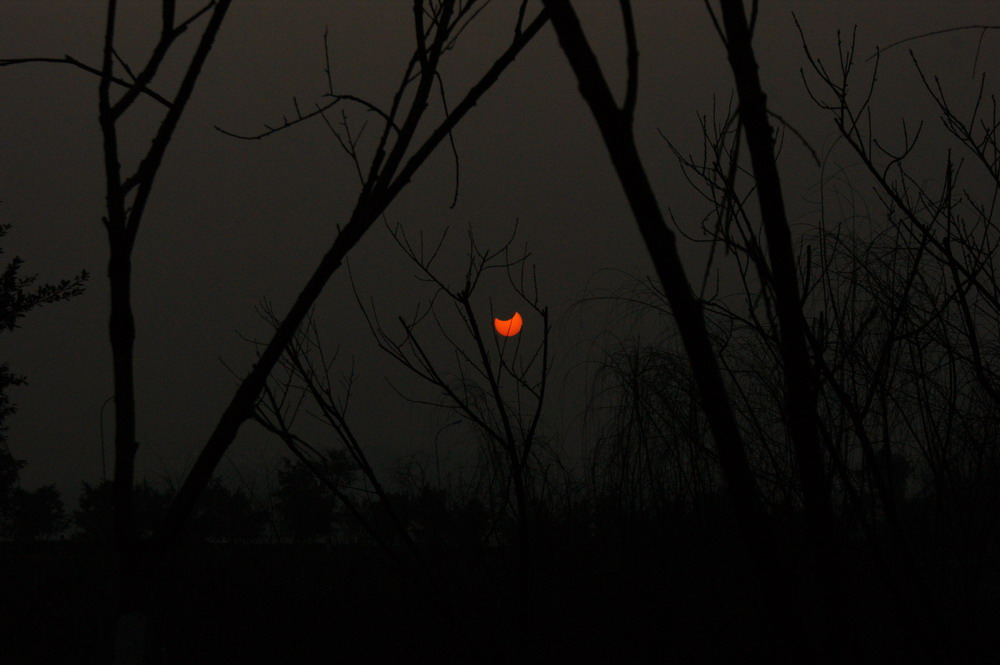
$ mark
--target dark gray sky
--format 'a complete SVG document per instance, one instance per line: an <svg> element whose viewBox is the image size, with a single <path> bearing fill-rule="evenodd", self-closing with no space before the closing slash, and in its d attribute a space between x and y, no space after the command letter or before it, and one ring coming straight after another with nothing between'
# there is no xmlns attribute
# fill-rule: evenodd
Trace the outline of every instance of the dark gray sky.
<svg viewBox="0 0 1000 665"><path fill-rule="evenodd" d="M140 473L178 480L204 442L236 383L219 358L242 375L252 359L252 349L236 335L266 336L253 308L264 297L283 313L349 213L357 193L350 164L321 123L305 125L261 142L241 142L214 131L213 125L250 134L292 112L293 95L306 106L324 91L322 36L328 26L335 88L386 105L411 50L409 3L236 0L159 176L134 256ZM572 451L580 446L580 387L587 377L577 366L595 337L614 324L600 308L572 308L591 285L614 286L618 279L601 268L647 274L650 266L594 126L549 28L464 121L456 135L462 166L459 206L449 210L453 165L446 151L432 159L388 213L389 221L432 236L451 226L450 255L461 258L469 224L484 245L507 236L515 219L538 267L542 299L554 313L555 392L547 422ZM86 296L30 314L21 330L3 339L2 355L31 382L13 393L21 411L10 422L10 450L30 463L22 476L26 486L57 482L72 505L80 480L101 480L100 410L112 392L108 343L101 163L96 117L96 78L66 66L30 65L0 70L0 221L14 225L4 250L27 259L27 269L50 281L85 268L94 274ZM729 97L732 79L703 3L637 1L641 65L637 132L663 204L693 231L706 209L681 179L658 129L687 150L700 150L696 114ZM833 62L836 31L858 25L860 52L941 28L1000 22L995 1L763 1L756 43L771 108L800 129L818 149L830 144L833 126L810 106L797 75L804 62L790 12L794 7L817 52ZM427 447L448 416L400 404L383 379L397 373L372 344L342 270L319 300L320 328L360 373L352 414L372 458L383 464ZM0 4L0 57L72 56L95 65L99 62L104 3L61 0L9 0ZM426 296L384 229L376 227L351 254L350 263L362 292L391 321ZM445 79L454 100L501 45L516 2L497 0L451 56ZM914 42L917 55L957 91L970 92L978 32L958 32ZM931 116L903 46L884 55L877 104L889 118ZM617 2L576 2L608 74L620 82L623 66ZM278 445L246 424L222 469L261 484ZM154 3L125 2L122 50L135 63L145 54L157 22L141 9ZM783 161L789 204L802 212L802 189L818 175L791 140ZM498 281L484 294L501 312L515 301L509 287ZM998 61L998 39L990 33L984 41L978 71ZM700 274L702 250L683 244L693 274ZM464 446L462 428L451 428L441 439L447 447ZM105 441L111 444L111 407L105 413ZM530 338L538 321L528 317L523 335Z"/></svg>

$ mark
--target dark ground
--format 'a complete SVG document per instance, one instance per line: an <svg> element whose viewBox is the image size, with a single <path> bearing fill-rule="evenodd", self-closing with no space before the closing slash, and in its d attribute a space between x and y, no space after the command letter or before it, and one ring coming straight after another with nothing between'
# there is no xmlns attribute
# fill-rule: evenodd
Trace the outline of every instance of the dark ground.
<svg viewBox="0 0 1000 665"><path fill-rule="evenodd" d="M749 586L739 547L728 541L691 533L667 539L597 544L593 539L558 536L538 547L537 568L527 584L519 584L510 554L495 550L465 551L431 558L452 609L453 620L381 550L371 545L186 544L158 578L153 622L159 647L156 664L361 662L366 663L596 663L615 662L730 663L757 662L783 634L780 627L767 624ZM70 541L0 544L0 619L4 663L105 664L110 650L110 558L97 543ZM969 594L960 565L924 564L926 586L938 616L929 625L950 635L951 663L985 662L1000 649L996 596L996 574L979 578L981 593ZM900 630L891 597L861 558L850 569L854 635L863 652L850 662L913 663L926 656L911 631Z"/></svg>

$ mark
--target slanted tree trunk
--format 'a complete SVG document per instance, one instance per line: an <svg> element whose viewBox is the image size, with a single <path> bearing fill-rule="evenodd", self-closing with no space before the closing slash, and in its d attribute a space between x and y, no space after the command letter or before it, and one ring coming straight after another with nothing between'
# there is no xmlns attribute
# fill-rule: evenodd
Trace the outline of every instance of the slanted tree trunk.
<svg viewBox="0 0 1000 665"><path fill-rule="evenodd" d="M806 322L803 314L791 230L788 223L774 149L774 135L751 41L753 36L741 0L720 0L726 47L739 98L739 114L750 153L757 196L768 249L770 283L761 286L773 289L775 309L779 325L779 345L784 381L784 420L794 450L799 482L802 491L806 533L816 577L823 596L822 605L825 610L827 647L836 660L841 646L854 632L849 625L850 612L843 590L843 575L839 541L836 532L830 485L826 471L817 407L818 375L809 355Z"/></svg>
<svg viewBox="0 0 1000 665"><path fill-rule="evenodd" d="M444 0L430 12L422 0L413 2L416 43L406 74L388 113L378 111L386 124L350 217L280 323L255 365L241 382L152 538L136 532L134 516L135 457L138 452L133 358L136 332L131 300L131 254L158 170L232 0L211 0L185 19L176 19L176 0L161 0L161 34L142 68L128 68L115 48L118 0L108 0L102 64L98 71L70 58L36 60L69 64L99 75L99 120L103 138L107 215L104 219L111 251L108 266L111 301L109 333L112 350L115 403L114 533L118 572L115 665L138 665L144 658L148 601L152 576L173 544L239 429L253 414L268 377L325 286L348 254L438 147L548 21L544 11L528 22L522 7L509 44L424 140L416 140L438 82L440 61L478 10L476 3ZM137 164L123 172L119 135L123 120L140 96L148 97L166 107L161 124L150 139L150 147ZM177 90L169 99L149 89L169 51L189 28L207 16L207 22ZM128 80L115 74L119 62L129 72ZM359 158L352 144L348 151L361 173ZM330 91L331 106L346 99ZM284 126L317 117L315 112ZM112 89L125 91L114 99Z"/></svg>
<svg viewBox="0 0 1000 665"><path fill-rule="evenodd" d="M628 78L624 102L618 107L569 0L544 0L562 48L578 80L580 92L595 118L677 324L714 440L740 531L757 575L755 588L776 621L775 657L790 662L815 662L816 654L807 652L788 569L781 563L787 559L777 548L770 519L764 507L748 460L744 443L706 326L702 304L692 291L677 250L676 237L668 227L639 156L633 132L633 124L638 82L638 50L630 3L624 0L621 4L626 33Z"/></svg>

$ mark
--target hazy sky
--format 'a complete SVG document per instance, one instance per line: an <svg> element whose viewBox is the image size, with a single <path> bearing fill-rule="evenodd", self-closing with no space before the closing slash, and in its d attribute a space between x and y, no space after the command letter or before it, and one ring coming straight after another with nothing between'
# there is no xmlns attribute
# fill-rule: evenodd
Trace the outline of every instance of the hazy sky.
<svg viewBox="0 0 1000 665"><path fill-rule="evenodd" d="M404 2L236 0L165 161L133 255L140 473L177 480L200 449L236 383L219 359L243 375L254 352L238 335L264 338L268 330L253 311L263 297L283 313L351 210L358 189L350 164L321 123L306 125L259 142L237 141L212 128L252 133L293 113L292 96L307 106L324 92L322 31L328 28L335 89L386 105L411 51L410 7ZM460 125L461 187L458 207L449 209L454 166L446 150L433 157L387 214L389 221L432 236L450 225L449 255L461 259L469 224L484 245L507 236L515 220L538 268L542 302L550 307L554 320L555 394L547 422L571 450L578 445L583 373L578 366L595 337L612 325L601 308L572 307L592 287L614 287L621 278L602 269L648 274L650 265L591 119L549 27ZM81 480L101 480L100 411L112 391L108 342L101 153L96 123L96 78L66 66L28 65L0 71L0 222L15 225L5 242L7 256L22 255L29 271L51 281L87 268L94 276L84 297L31 313L20 330L3 338L2 354L31 384L12 393L21 410L10 422L10 449L29 464L22 477L27 488L57 482L72 506ZM659 130L690 152L701 149L696 116L730 95L732 77L702 1L636 2L641 65L637 134L663 203L693 232L706 209L683 181ZM858 25L859 52L941 28L1000 22L995 0L932 2L762 0L756 44L769 104L820 148L830 144L833 126L809 105L797 73L804 62L790 11L794 7L816 50L832 63L837 30ZM398 373L371 341L350 290L346 271L340 271L321 298L317 315L322 331L359 372L352 418L374 460L384 463L428 446L450 416L400 405L383 378ZM0 57L63 56L99 64L104 3L72 0L8 0L0 4ZM376 227L351 254L350 263L360 290L391 321L427 296L383 228ZM453 101L502 45L516 2L496 0L450 56L444 75ZM922 61L964 95L974 88L973 69L979 33L967 30L912 43ZM885 53L877 103L889 118L929 116L905 46ZM620 82L623 65L617 2L576 2L609 76ZM279 446L247 423L221 470L259 480ZM122 54L137 64L148 49L157 18L140 14L151 2L124 2ZM790 205L801 206L803 188L817 179L802 150L790 141L783 162ZM484 293L502 313L517 300L500 280ZM997 35L984 39L978 72L998 61ZM467 433L455 426L441 436L445 446L460 447ZM693 272L701 267L701 249L682 246ZM109 405L104 417L109 474L112 414ZM523 336L536 334L538 321L527 316Z"/></svg>

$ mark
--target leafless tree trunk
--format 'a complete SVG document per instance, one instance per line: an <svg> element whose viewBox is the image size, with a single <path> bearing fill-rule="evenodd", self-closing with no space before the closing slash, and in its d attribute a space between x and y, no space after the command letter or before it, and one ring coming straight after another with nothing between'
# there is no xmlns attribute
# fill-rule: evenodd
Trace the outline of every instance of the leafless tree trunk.
<svg viewBox="0 0 1000 665"><path fill-rule="evenodd" d="M864 458L891 533L893 551L901 567L919 637L930 648L950 653L957 645L914 566L915 553L901 513L906 496L898 491L900 467L914 458L930 477L930 493L945 529L936 536L948 543L967 542L971 522L997 510L990 492L980 493L981 479L994 473L992 419L981 410L994 412L1000 395L1000 375L997 370L997 326L1000 319L1000 291L993 262L999 242L992 216L1000 187L997 104L988 104L983 74L964 114L947 96L941 80L927 76L913 52L909 53L917 76L939 110L943 139L972 159L968 169L954 157L952 147L941 158L940 190L932 190L915 169L913 152L932 130L921 124L913 132L902 122L902 145L896 150L874 135L872 119L879 63L893 44L870 57L871 70L858 84L856 36L838 42L838 68L828 68L812 52L799 26L808 67L802 76L813 101L829 115L849 152L861 162L895 240L890 247L855 254L858 268L851 283L871 300L861 321L854 323L854 341L828 359L822 358L822 340L816 339L820 367L851 412L855 432L864 444ZM863 355L862 339L879 336L876 355L858 363L872 369L870 392L854 396L832 376L845 365L837 357ZM995 520L987 518L975 527L979 544L995 536ZM871 435L864 432L865 420L880 409L883 422ZM970 574L977 565L967 551L954 554ZM971 599L980 592L971 587L963 598ZM990 26L971 26L963 29L990 30ZM849 82L859 96L848 95ZM877 452L871 441L882 441Z"/></svg>
<svg viewBox="0 0 1000 665"><path fill-rule="evenodd" d="M562 48L577 78L582 96L591 109L652 260L676 322L682 342L691 364L703 407L707 415L718 452L720 466L727 484L744 541L748 546L755 568L763 582L758 588L773 614L783 624L779 630L789 643L774 645L784 658L794 660L818 656L803 654L804 644L795 644L802 636L787 572L780 563L784 558L777 549L768 515L764 509L748 460L745 446L706 326L702 302L694 295L678 255L675 235L668 227L638 154L633 129L633 123L638 85L638 48L630 1L622 0L621 4L627 47L627 82L624 100L621 106L616 103L569 0L545 0ZM780 225L784 215L775 221Z"/></svg>
<svg viewBox="0 0 1000 665"><path fill-rule="evenodd" d="M512 542L517 559L520 612L519 642L537 627L529 618L536 602L533 592L538 553L533 503L538 497L536 462L541 437L539 430L550 372L549 336L551 332L547 308L540 305L535 270L527 270L527 253L511 251L517 227L506 243L497 249L479 248L470 230L468 260L464 276L453 285L434 264L445 237L430 250L408 239L401 226L392 230L396 241L427 282L436 288L427 305L411 319L398 318L403 336L394 335L378 319L374 312L365 312L373 335L381 348L438 394L429 399L409 398L447 410L476 429L484 439L488 469L499 507L493 516L498 526L510 515L515 526ZM496 313L484 311L475 303L476 291L486 273L503 271L529 317L528 328L513 338L495 335L490 324ZM429 341L432 336L447 340L455 359L447 362L437 359ZM441 317L449 314L437 302L450 304L459 335L442 323ZM437 329L431 334L421 322L433 320Z"/></svg>
<svg viewBox="0 0 1000 665"><path fill-rule="evenodd" d="M485 448L488 502L496 506L492 527L502 545L512 545L517 569L518 637L514 651L521 654L524 636L538 629L529 617L541 600L532 591L539 550L533 512L540 490L535 470L541 436L539 429L550 371L548 310L540 305L534 270L527 269L527 252L512 251L516 228L507 242L495 249L479 247L470 231L467 265L456 282L446 277L434 261L440 257L447 233L427 247L422 240L411 242L400 223L390 230L395 240L419 273L419 279L432 285L433 291L410 318L397 317L401 334L381 322L374 305L366 306L355 292L371 332L380 348L427 386L430 395L400 395L413 403L446 410L480 434ZM350 385L344 385L337 398L329 374L333 359L323 355L321 336L311 321L286 351L282 364L288 375L266 390L266 399L258 408L257 421L284 441L297 457L312 466L305 452L318 449L295 434L295 420L305 398L315 405L330 430L363 472L386 510L396 532L417 565L417 569L402 559L374 529L368 531L411 576L441 609L459 630L462 624L429 562L396 511L347 420L345 403ZM490 272L505 273L528 318L527 329L513 338L493 335L493 312L483 309L477 287ZM351 499L316 471L317 476L362 520ZM442 360L435 340L445 340L448 352ZM278 322L270 315L266 316L273 326Z"/></svg>
<svg viewBox="0 0 1000 665"><path fill-rule="evenodd" d="M121 665L140 663L144 652L146 611L152 575L180 532L218 464L243 423L252 417L269 375L331 276L341 265L346 256L412 178L432 152L440 145L546 23L544 11L531 20L521 5L510 42L457 104L450 108L426 138L418 142L418 131L424 127L438 81L439 64L469 22L475 18L482 2L450 0L433 3L416 0L413 4L415 49L388 113L349 95L330 95L334 100L284 126L314 118L340 102L361 103L380 114L385 123L378 147L364 173L352 143L347 146L361 177L361 191L348 220L282 320L252 369L244 377L169 507L160 528L147 540L135 531L133 492L137 444L133 357L135 326L131 300L131 261L132 251L159 167L232 1L210 0L186 20L176 19L176 0L161 0L161 33L145 65L137 70L127 65L116 48L119 3L109 0L101 68L92 68L71 57L0 61L4 65L32 62L66 63L99 76L99 112L107 189L107 213L104 222L109 237L110 255L108 267L111 292L110 337L112 347L116 410L115 533L120 575L118 631L114 661ZM123 176L121 160L121 125L130 111L138 113L136 102L147 96L167 108L148 150L131 173ZM161 64L182 35L205 15L208 20L176 93L170 99L152 90ZM113 100L112 87L125 88L121 96Z"/></svg>
<svg viewBox="0 0 1000 665"><path fill-rule="evenodd" d="M816 373L809 356L795 257L774 150L774 133L769 121L765 95L761 87L756 60L751 43L752 34L741 0L720 0L725 42L739 97L739 114L750 153L761 216L767 242L769 286L774 292L774 304L779 324L782 367L785 380L785 415L789 432L796 454L807 519L818 554L823 551L832 552L833 516L820 439L816 403ZM826 565L838 565L828 559Z"/></svg>
<svg viewBox="0 0 1000 665"><path fill-rule="evenodd" d="M99 88L99 119L103 138L107 212L104 222L108 235L110 253L108 267L111 306L109 328L112 351L115 398L115 417L114 528L118 560L118 617L115 646L115 662L122 665L140 662L143 656L147 601L153 568L148 549L135 529L133 490L135 482L136 432L136 404L133 369L135 326L131 298L131 256L137 234L159 167L231 3L227 0L208 3L187 20L177 23L174 0L163 0L160 37L146 64L116 101L111 92L119 62L124 63L116 49L118 6L117 0L109 0ZM209 19L174 98L166 103L167 111L152 140L152 145L133 172L123 177L120 153L120 124L155 78L161 63L180 37L195 20L207 13Z"/></svg>

